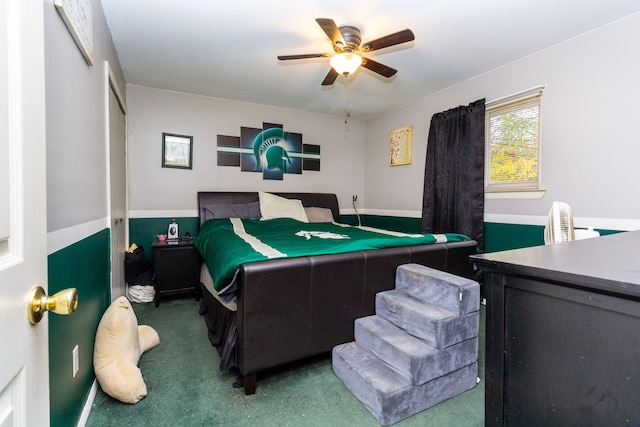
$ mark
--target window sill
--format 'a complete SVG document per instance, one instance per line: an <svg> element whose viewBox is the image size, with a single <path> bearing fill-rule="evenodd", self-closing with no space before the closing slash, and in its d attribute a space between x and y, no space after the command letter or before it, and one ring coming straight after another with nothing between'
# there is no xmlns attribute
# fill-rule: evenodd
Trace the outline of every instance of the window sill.
<svg viewBox="0 0 640 427"><path fill-rule="evenodd" d="M509 191L499 192L485 192L485 200L511 199L517 199L538 200L542 198L546 192L546 189L540 189L536 190Z"/></svg>

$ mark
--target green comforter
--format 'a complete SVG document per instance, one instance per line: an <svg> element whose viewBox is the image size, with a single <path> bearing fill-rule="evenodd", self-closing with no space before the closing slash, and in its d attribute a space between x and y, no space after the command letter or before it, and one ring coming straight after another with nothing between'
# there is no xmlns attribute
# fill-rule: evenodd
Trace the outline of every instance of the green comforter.
<svg viewBox="0 0 640 427"><path fill-rule="evenodd" d="M240 265L245 263L280 258L342 253L383 248L471 240L462 234L407 234L365 227L359 227L333 223L305 223L287 218L272 219L264 221L232 218L230 219L213 219L204 223L194 243L201 254L212 276L216 290L221 291L228 287L232 281Z"/></svg>

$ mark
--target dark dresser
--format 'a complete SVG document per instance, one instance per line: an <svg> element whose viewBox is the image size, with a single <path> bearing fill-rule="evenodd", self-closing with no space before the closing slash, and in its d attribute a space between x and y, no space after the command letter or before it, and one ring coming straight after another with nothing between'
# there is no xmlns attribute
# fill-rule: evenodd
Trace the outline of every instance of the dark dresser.
<svg viewBox="0 0 640 427"><path fill-rule="evenodd" d="M485 425L490 426L504 425L517 426L640 425L640 230L559 244L471 256L472 263L486 272L485 291L487 301L486 342Z"/></svg>

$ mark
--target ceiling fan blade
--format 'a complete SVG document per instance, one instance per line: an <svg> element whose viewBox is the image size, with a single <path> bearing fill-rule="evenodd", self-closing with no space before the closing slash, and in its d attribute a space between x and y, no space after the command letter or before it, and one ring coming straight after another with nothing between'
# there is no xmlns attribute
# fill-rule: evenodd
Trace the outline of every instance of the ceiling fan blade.
<svg viewBox="0 0 640 427"><path fill-rule="evenodd" d="M309 54L287 55L279 55L278 58L280 60L292 60L301 59L320 58L329 57L332 55L328 53L318 53L316 54Z"/></svg>
<svg viewBox="0 0 640 427"><path fill-rule="evenodd" d="M322 86L329 86L333 84L338 76L338 72L332 67L329 71L322 83Z"/></svg>
<svg viewBox="0 0 640 427"><path fill-rule="evenodd" d="M400 44L411 41L415 39L413 32L409 29L404 30L400 31L363 44L361 46L361 51L367 52L384 48Z"/></svg>
<svg viewBox="0 0 640 427"><path fill-rule="evenodd" d="M327 35L331 41L334 46L338 45L345 46L345 43L342 35L339 29L335 23L332 19L322 18L317 18L316 21Z"/></svg>
<svg viewBox="0 0 640 427"><path fill-rule="evenodd" d="M367 58L363 58L362 66L376 73L388 78L391 77L397 73L397 70L380 63L371 59Z"/></svg>

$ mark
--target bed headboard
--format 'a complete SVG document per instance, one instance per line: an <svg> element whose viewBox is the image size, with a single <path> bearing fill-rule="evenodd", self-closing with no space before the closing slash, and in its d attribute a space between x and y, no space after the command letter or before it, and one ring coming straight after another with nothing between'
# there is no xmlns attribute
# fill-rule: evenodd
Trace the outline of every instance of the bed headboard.
<svg viewBox="0 0 640 427"><path fill-rule="evenodd" d="M198 192L197 195L198 200L199 224L202 225L204 216L203 210L205 206L243 204L259 201L258 192ZM300 199L304 207L318 207L331 209L335 221L340 222L340 215L338 203L336 194L330 193L302 193L284 192L286 193L273 192L272 194L291 199Z"/></svg>

